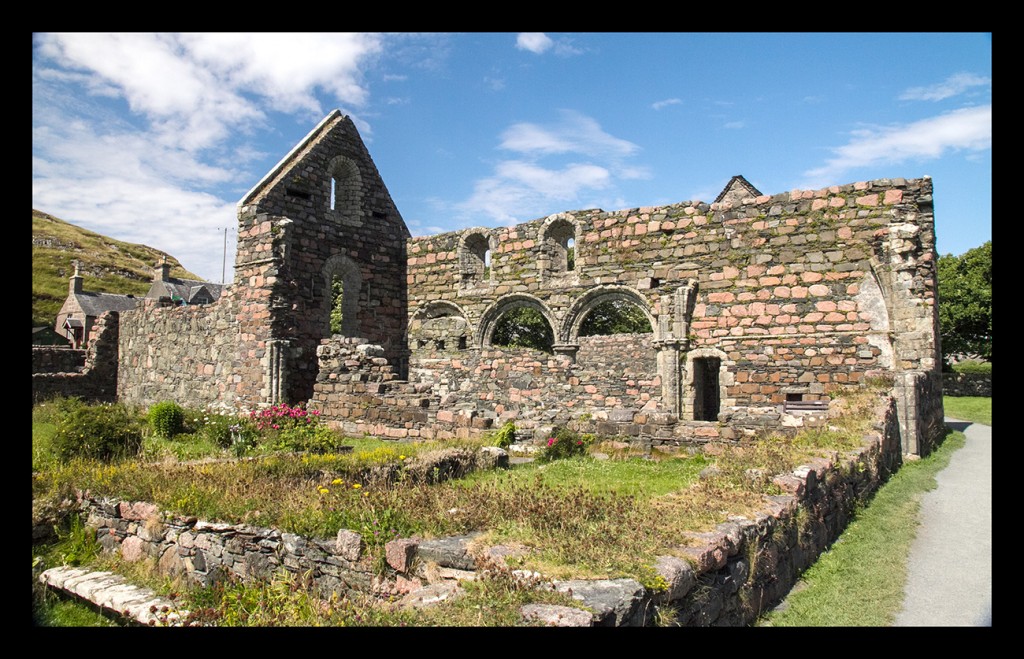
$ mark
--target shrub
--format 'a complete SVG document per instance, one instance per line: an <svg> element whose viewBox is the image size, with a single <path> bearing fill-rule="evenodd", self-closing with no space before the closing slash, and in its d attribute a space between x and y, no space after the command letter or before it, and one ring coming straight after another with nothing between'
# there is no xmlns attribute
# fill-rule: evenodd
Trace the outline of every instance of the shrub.
<svg viewBox="0 0 1024 659"><path fill-rule="evenodd" d="M154 405L150 408L148 418L150 427L156 435L169 439L184 431L184 411L178 404L172 401L164 401Z"/></svg>
<svg viewBox="0 0 1024 659"><path fill-rule="evenodd" d="M344 443L343 438L334 431L325 426L313 424L289 427L278 431L275 448L283 450L299 451L317 453L328 453L338 450Z"/></svg>
<svg viewBox="0 0 1024 659"><path fill-rule="evenodd" d="M222 448L230 448L234 442L232 432L232 428L239 425L240 421L236 416L218 413L205 413L201 418L203 423L199 430L199 434L208 441Z"/></svg>
<svg viewBox="0 0 1024 659"><path fill-rule="evenodd" d="M494 435L492 439L494 446L504 449L507 449L515 439L515 434L516 428L514 422L508 420Z"/></svg>
<svg viewBox="0 0 1024 659"><path fill-rule="evenodd" d="M292 407L287 404L281 403L260 411L254 411L250 413L250 419L256 426L257 430L281 430L303 426L316 426L319 422L319 410L307 411L300 405Z"/></svg>
<svg viewBox="0 0 1024 659"><path fill-rule="evenodd" d="M541 461L548 462L559 459L585 455L589 446L593 442L594 436L586 434L581 435L574 431L564 428L556 428L552 436L548 438L540 457Z"/></svg>
<svg viewBox="0 0 1024 659"><path fill-rule="evenodd" d="M137 454L142 446L142 434L140 420L121 404L91 406L85 405L75 406L68 412L60 417L52 442L55 451L59 458L65 460L76 457L88 458L106 461L119 457Z"/></svg>
<svg viewBox="0 0 1024 659"><path fill-rule="evenodd" d="M966 360L953 365L952 368L954 372L964 374L984 374L991 375L992 371L992 366L991 362L985 362L970 360Z"/></svg>

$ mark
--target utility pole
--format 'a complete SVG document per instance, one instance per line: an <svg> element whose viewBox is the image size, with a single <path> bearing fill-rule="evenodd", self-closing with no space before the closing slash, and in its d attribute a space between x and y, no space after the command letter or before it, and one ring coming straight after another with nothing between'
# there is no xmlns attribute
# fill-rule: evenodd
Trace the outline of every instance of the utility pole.
<svg viewBox="0 0 1024 659"><path fill-rule="evenodd" d="M227 237L228 227L223 227L224 235L224 245L222 265L222 278L221 283L225 285L226 271L226 255Z"/></svg>

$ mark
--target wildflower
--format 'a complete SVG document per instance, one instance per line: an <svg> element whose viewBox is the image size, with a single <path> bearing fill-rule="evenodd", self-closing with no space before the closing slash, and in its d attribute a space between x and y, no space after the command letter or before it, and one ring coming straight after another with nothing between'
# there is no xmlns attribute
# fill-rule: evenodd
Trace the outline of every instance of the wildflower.
<svg viewBox="0 0 1024 659"><path fill-rule="evenodd" d="M406 458L406 456L404 455L400 455L399 458L401 460L405 460Z"/></svg>
<svg viewBox="0 0 1024 659"><path fill-rule="evenodd" d="M547 442L547 446L551 446L558 440L554 437L550 437Z"/></svg>
<svg viewBox="0 0 1024 659"><path fill-rule="evenodd" d="M336 478L332 481L332 485L341 485L344 483L342 479L338 478Z"/></svg>
<svg viewBox="0 0 1024 659"><path fill-rule="evenodd" d="M320 494L324 494L324 495L329 493L329 489L325 487L319 487L318 490Z"/></svg>
<svg viewBox="0 0 1024 659"><path fill-rule="evenodd" d="M353 489L357 489L361 488L361 484L357 483L353 484Z"/></svg>

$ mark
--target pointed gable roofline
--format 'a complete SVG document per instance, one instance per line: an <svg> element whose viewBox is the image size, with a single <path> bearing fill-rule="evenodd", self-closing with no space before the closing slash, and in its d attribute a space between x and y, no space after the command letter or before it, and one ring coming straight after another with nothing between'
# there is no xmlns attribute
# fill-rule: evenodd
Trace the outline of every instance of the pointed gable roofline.
<svg viewBox="0 0 1024 659"><path fill-rule="evenodd" d="M301 141L290 151L238 202L237 209L253 202L271 183L279 178L302 153L324 133L328 131L341 121L352 121L342 114L340 110L336 109L330 113Z"/></svg>
<svg viewBox="0 0 1024 659"><path fill-rule="evenodd" d="M715 200L714 203L720 203L728 197L732 199L746 197L755 197L762 196L762 193L745 179L742 175L737 175L732 177L725 187Z"/></svg>

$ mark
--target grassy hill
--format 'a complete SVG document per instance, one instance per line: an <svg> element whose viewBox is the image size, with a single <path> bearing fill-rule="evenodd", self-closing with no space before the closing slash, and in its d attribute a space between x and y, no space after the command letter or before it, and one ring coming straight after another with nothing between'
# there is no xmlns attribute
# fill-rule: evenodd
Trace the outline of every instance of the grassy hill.
<svg viewBox="0 0 1024 659"><path fill-rule="evenodd" d="M73 261L79 261L84 291L145 296L151 285L154 265L164 257L172 266L170 276L187 279L201 279L184 269L176 259L159 250L147 246L119 241L82 228L37 210L32 211L32 327L52 326L60 309L68 294L69 280L74 271ZM47 336L40 342L46 342L50 333L44 331L38 334Z"/></svg>

